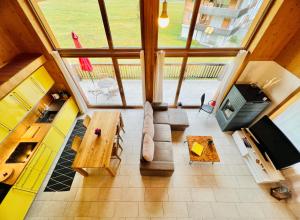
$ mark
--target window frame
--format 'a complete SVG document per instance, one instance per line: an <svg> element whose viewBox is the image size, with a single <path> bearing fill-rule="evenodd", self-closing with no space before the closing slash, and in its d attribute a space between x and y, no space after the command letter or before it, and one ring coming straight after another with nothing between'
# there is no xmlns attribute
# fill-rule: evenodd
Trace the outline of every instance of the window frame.
<svg viewBox="0 0 300 220"><path fill-rule="evenodd" d="M83 48L79 49L73 48L61 48L44 15L37 3L36 0L27 0L30 7L48 40L53 50L57 50L62 58L87 57L102 57L111 58L117 80L122 102L122 106L115 105L111 106L91 106L86 100L88 107L95 108L102 108L114 107L118 108L122 107L126 108L131 107L141 107L139 106L128 106L126 100L119 68L118 59L140 59L140 50L145 50L144 21L143 5L145 0L140 0L140 19L141 47L115 48L114 46L105 4L105 0L98 0L100 15L102 19L102 24L104 28L108 45L108 49L92 48ZM240 50L248 50L251 44L263 22L274 1L275 0L264 0L247 33L241 47L233 48L191 48L192 38L195 28L201 4L203 0L194 0L194 7L191 16L191 20L186 46L181 48L165 47L158 47L158 39L156 39L156 45L152 45L156 52L164 49L166 57L182 57L181 68L174 102L172 106L176 106L178 101L183 81L188 59L190 57L229 57L236 56Z"/></svg>

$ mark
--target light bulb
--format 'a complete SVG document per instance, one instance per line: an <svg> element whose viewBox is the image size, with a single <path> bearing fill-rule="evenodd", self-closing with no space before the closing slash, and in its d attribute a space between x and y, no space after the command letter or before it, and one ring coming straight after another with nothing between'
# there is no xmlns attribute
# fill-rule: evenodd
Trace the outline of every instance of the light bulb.
<svg viewBox="0 0 300 220"><path fill-rule="evenodd" d="M168 26L169 24L169 18L168 17L164 18L160 17L159 20L159 26L162 28L164 28Z"/></svg>
<svg viewBox="0 0 300 220"><path fill-rule="evenodd" d="M158 21L160 27L163 28L167 27L169 23L169 18L167 12L167 4L166 0L163 2L162 11Z"/></svg>

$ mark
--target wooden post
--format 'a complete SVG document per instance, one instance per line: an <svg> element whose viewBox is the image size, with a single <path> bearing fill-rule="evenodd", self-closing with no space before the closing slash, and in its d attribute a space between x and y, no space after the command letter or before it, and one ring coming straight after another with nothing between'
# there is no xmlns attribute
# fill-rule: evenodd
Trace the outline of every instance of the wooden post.
<svg viewBox="0 0 300 220"><path fill-rule="evenodd" d="M140 0L141 12L141 27L142 43L142 47L144 51L145 63L145 84L146 100L152 102L153 100L153 84L156 67L156 54L158 38L158 24L159 4L159 0Z"/></svg>

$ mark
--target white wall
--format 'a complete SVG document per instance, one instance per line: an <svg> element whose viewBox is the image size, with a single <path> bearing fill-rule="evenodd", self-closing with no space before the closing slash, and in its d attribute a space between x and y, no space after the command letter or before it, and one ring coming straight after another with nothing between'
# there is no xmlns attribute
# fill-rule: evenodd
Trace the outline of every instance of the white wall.
<svg viewBox="0 0 300 220"><path fill-rule="evenodd" d="M272 101L272 103L269 108L264 111L261 115L267 114L271 112L274 108L284 100L295 90L300 87L300 79L296 76L275 62L273 61L251 61L247 66L240 77L237 82L240 83L256 83L261 86L268 80L276 77L282 80L277 84L272 87L265 90L264 91ZM286 182L292 190L293 197L288 203L289 208L293 210L293 213L297 215L300 219L300 165L299 163L291 167L282 171L287 180Z"/></svg>
<svg viewBox="0 0 300 220"><path fill-rule="evenodd" d="M272 78L276 77L281 80L281 81L272 87L265 90L264 91L269 98L271 99L272 103L261 115L267 114L271 112L275 107L283 101L294 91L300 86L300 79L296 76L275 62L273 61L251 61L246 67L237 82L238 84L247 83L255 83L260 86L264 85L267 80L271 80Z"/></svg>

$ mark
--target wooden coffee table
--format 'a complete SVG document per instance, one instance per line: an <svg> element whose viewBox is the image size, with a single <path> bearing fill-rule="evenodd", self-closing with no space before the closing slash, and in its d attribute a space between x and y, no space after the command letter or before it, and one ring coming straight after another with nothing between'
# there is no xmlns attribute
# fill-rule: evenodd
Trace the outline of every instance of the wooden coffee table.
<svg viewBox="0 0 300 220"><path fill-rule="evenodd" d="M212 140L213 142L213 138L210 136L187 136L187 140L189 151L190 160L189 164L191 164L196 161L199 162L211 162L212 164L215 162L220 162L220 160L217 151L215 147L214 142L209 146L208 144L208 140ZM191 150L192 147L194 142L198 142L200 144L204 146L204 149L201 155L202 156L199 156L193 152Z"/></svg>

